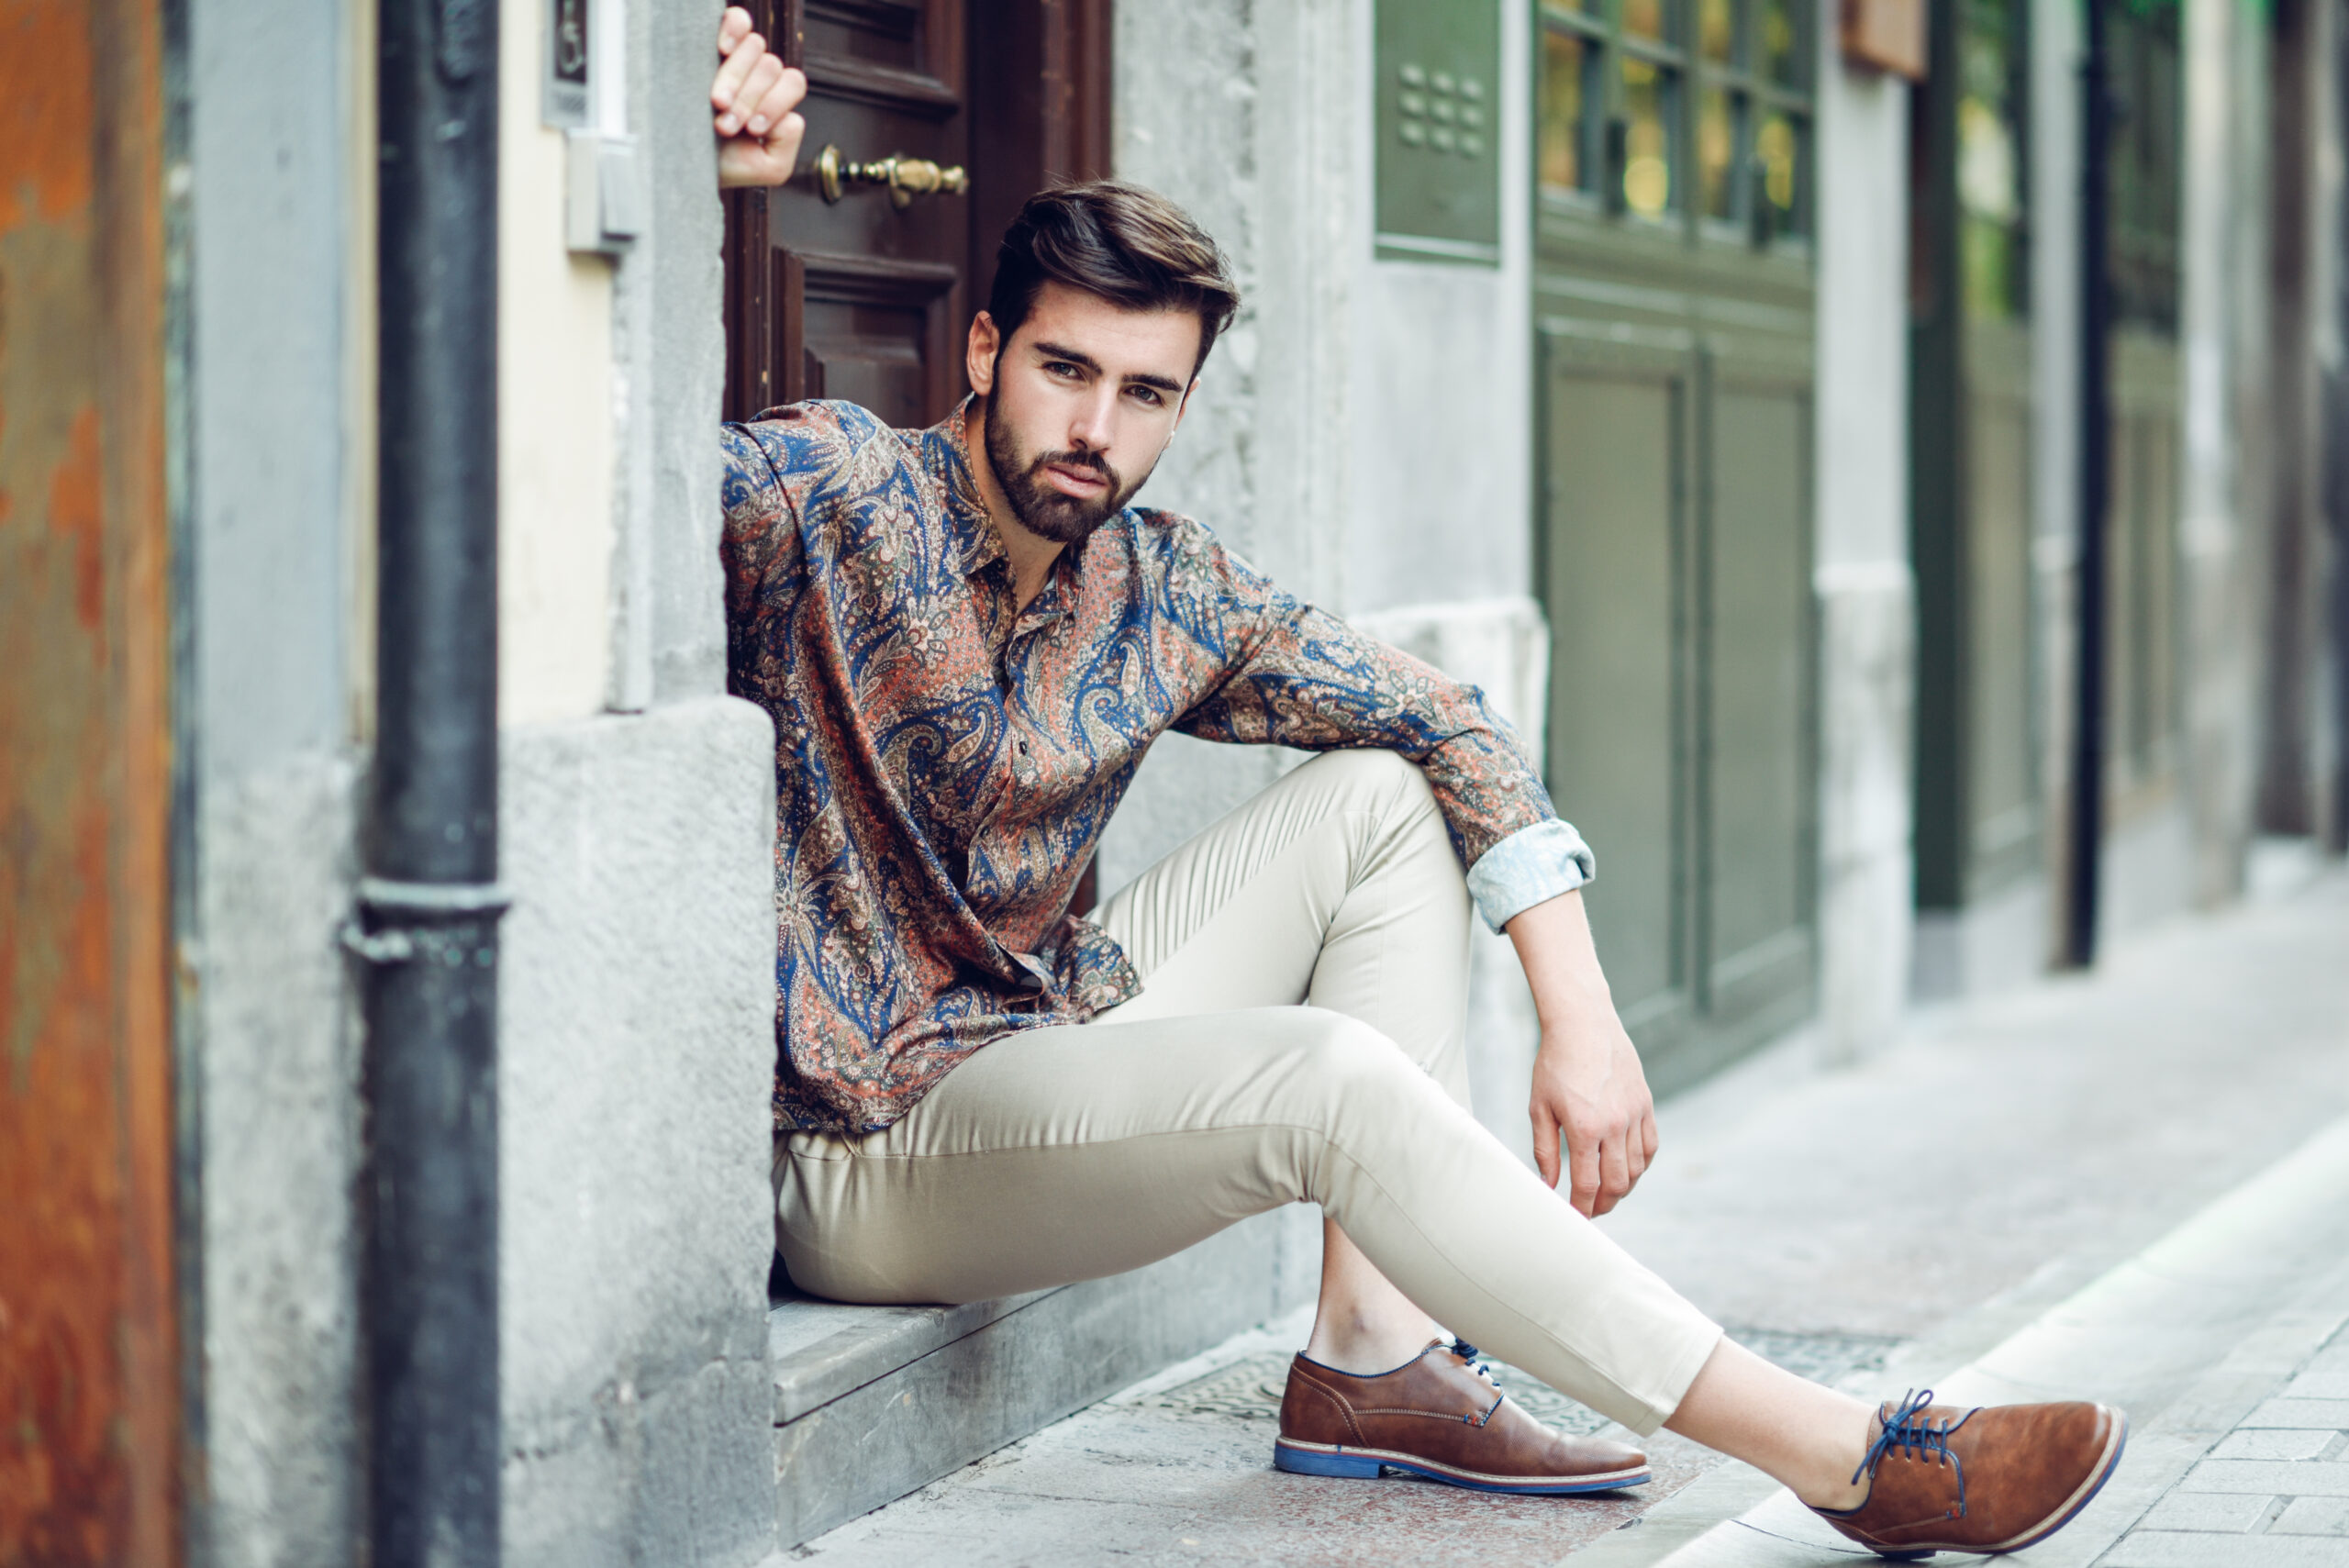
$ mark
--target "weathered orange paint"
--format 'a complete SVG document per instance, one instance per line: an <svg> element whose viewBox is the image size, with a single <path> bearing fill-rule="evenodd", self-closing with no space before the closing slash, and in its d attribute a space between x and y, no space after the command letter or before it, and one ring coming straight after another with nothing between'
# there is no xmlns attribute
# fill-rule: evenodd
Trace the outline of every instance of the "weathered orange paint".
<svg viewBox="0 0 2349 1568"><path fill-rule="evenodd" d="M85 406L72 426L66 453L53 477L49 502L50 525L52 532L70 541L73 553L75 611L84 629L100 631L105 582L101 551L105 542L97 409Z"/></svg>
<svg viewBox="0 0 2349 1568"><path fill-rule="evenodd" d="M176 1562L182 1451L172 1261L167 526L164 488L160 31L153 0L0 0L0 1568Z"/></svg>
<svg viewBox="0 0 2349 1568"><path fill-rule="evenodd" d="M6 96L0 98L0 228L9 228L28 216L55 220L90 207L95 171L88 154L93 122L93 42L88 16L43 0L12 0L0 6L0 80L7 83Z"/></svg>

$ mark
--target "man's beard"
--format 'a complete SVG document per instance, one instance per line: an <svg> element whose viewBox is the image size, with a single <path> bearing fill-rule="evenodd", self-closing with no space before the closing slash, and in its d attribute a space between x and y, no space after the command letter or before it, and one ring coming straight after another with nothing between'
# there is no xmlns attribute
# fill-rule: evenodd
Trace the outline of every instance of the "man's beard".
<svg viewBox="0 0 2349 1568"><path fill-rule="evenodd" d="M1018 521L1031 533L1061 544L1077 544L1122 508L1149 475L1148 470L1131 484L1123 484L1115 470L1095 452L1076 450L1043 454L1023 464L1008 423L1000 418L995 399L987 399L984 417L984 441L987 462ZM1052 487L1042 473L1050 465L1090 471L1107 482L1100 496L1091 499L1071 496Z"/></svg>

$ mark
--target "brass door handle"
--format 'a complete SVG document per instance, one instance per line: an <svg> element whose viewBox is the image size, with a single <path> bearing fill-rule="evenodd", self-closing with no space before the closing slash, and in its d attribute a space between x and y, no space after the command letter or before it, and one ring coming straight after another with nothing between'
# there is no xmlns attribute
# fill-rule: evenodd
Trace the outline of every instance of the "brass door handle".
<svg viewBox="0 0 2349 1568"><path fill-rule="evenodd" d="M886 187L892 206L902 210L909 206L916 195L966 193L969 183L965 170L960 165L943 167L932 161L907 158L896 154L870 163L845 161L835 145L826 145L819 154L816 163L820 193L828 204L840 201L852 183Z"/></svg>

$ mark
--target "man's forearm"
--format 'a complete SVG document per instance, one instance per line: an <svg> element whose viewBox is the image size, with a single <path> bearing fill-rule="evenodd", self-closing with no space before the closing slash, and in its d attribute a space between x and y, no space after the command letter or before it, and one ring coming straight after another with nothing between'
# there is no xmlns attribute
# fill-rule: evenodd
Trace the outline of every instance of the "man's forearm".
<svg viewBox="0 0 2349 1568"><path fill-rule="evenodd" d="M1582 895L1578 889L1526 908L1509 919L1506 929L1528 979L1545 1038L1593 1018L1613 1018L1611 993L1600 966Z"/></svg>

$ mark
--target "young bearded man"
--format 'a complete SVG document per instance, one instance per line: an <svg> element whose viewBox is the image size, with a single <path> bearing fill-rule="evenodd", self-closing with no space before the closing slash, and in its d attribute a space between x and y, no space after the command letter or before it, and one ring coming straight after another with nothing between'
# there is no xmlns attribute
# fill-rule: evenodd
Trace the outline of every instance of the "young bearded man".
<svg viewBox="0 0 2349 1568"><path fill-rule="evenodd" d="M1499 1394L1448 1326L1641 1434L1664 1426L1766 1470L1850 1537L1888 1556L2018 1549L2068 1521L2118 1462L2126 1421L2092 1403L1954 1410L1911 1398L1872 1410L1743 1350L1594 1227L1654 1159L1658 1135L1640 1062L1612 1007L1578 894L1593 861L1482 695L1283 593L1188 518L1129 505L1175 434L1202 365L1239 299L1216 245L1167 199L1099 182L1036 195L1005 234L991 297L968 331L969 398L930 430L894 431L853 405L803 403L725 429L725 564L732 688L774 716L778 760L777 1245L796 1284L859 1302L963 1302L1133 1269L1280 1203L1318 1202L1326 1216L1319 1318L1290 1373L1274 1460L1293 1473L1373 1478L1392 1468L1495 1491L1584 1493L1647 1480L1638 1450L1552 1432ZM1080 873L1147 747L1167 728L1219 741L1283 744L1322 752L1082 917L1067 908ZM1470 901L1515 944L1542 1030L1531 1094L1538 1177L1469 1115L1464 1034ZM729 10L713 100L725 183L780 184L797 153L801 82Z"/></svg>

